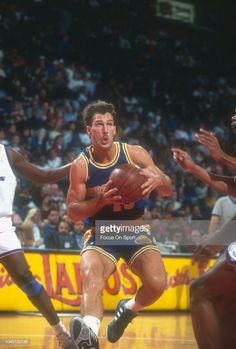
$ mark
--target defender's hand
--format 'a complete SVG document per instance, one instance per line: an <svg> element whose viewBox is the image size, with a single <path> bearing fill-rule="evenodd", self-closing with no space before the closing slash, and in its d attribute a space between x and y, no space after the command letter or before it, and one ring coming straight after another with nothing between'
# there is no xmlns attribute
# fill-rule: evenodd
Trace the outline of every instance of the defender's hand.
<svg viewBox="0 0 236 349"><path fill-rule="evenodd" d="M216 161L220 160L222 152L222 150L218 140L216 136L211 132L205 130L201 128L199 132L195 135L199 143L200 143L205 146L208 150L211 157L215 159Z"/></svg>
<svg viewBox="0 0 236 349"><path fill-rule="evenodd" d="M182 169L186 171L190 171L191 169L194 165L194 163L190 155L186 152L178 148L172 148L173 156L174 159L177 164L182 167Z"/></svg>

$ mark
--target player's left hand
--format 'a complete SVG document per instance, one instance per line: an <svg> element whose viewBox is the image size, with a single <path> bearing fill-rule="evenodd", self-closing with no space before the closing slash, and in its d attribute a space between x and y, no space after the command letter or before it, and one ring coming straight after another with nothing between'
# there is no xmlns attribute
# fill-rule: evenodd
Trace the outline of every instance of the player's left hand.
<svg viewBox="0 0 236 349"><path fill-rule="evenodd" d="M153 172L147 168L145 168L140 171L140 174L146 177L148 179L141 185L143 197L144 196L145 196L151 193L151 192L159 187L163 187L163 174L160 174L160 175Z"/></svg>

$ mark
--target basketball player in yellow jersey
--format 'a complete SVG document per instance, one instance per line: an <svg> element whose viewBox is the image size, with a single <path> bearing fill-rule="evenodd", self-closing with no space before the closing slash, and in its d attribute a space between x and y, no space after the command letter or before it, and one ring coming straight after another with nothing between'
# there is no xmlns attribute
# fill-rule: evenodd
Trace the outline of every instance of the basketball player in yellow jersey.
<svg viewBox="0 0 236 349"><path fill-rule="evenodd" d="M163 196L170 196L172 192L172 184L170 178L163 173L159 168L155 166L150 156L146 150L139 146L130 145L114 142L116 131L116 125L115 121L116 113L113 105L102 101L89 105L84 109L83 117L87 132L91 139L91 146L76 159L72 165L70 177L70 185L68 193L68 213L73 222L89 218L91 226L91 231L94 231L95 221L110 219L125 219L127 210L132 210L132 214L129 218L141 220L144 207L140 210L140 204L135 207L135 203L128 208L121 204L122 198L119 194L117 188L111 188L109 177L110 172L119 164L127 162L134 163L142 168L142 173L147 179L142 187L144 197L155 189ZM138 311L155 302L162 294L166 285L166 272L157 246L153 243L143 246L109 246L101 245L97 246L93 232L81 253L81 269L83 276L83 280L81 312L81 316L71 320L71 335L78 347L99 349L98 336L100 322L103 316L102 295L106 280L115 270L118 259L122 257L129 265L132 271L140 277L142 285L138 290L135 297L129 300L120 300L117 306L115 317L108 327L107 334L109 342L115 342L120 338L129 322L136 316ZM94 197L88 198L93 189L98 194Z"/></svg>

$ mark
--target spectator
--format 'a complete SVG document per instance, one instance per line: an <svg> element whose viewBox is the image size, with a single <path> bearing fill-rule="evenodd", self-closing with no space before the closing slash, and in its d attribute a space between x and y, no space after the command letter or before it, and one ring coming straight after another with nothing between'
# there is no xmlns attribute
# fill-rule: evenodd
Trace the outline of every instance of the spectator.
<svg viewBox="0 0 236 349"><path fill-rule="evenodd" d="M205 217L207 219L211 216L212 210L214 206L216 201L217 201L218 195L215 190L211 189L213 188L208 187L207 193L203 201L203 208L205 212L204 218Z"/></svg>
<svg viewBox="0 0 236 349"><path fill-rule="evenodd" d="M73 232L74 231L70 231L70 226L69 222L63 220L59 222L58 227L58 248L61 249L77 249L77 245L75 236Z"/></svg>
<svg viewBox="0 0 236 349"><path fill-rule="evenodd" d="M182 251L183 252L189 253L193 253L196 249L196 247L200 244L202 237L201 231L199 229L193 228L190 232L189 238L185 246L183 246Z"/></svg>
<svg viewBox="0 0 236 349"><path fill-rule="evenodd" d="M28 211L28 212L25 219L21 225L21 241L23 246L29 248L44 248L44 242L41 233L41 229L42 229L40 212L38 208L33 208Z"/></svg>
<svg viewBox="0 0 236 349"><path fill-rule="evenodd" d="M202 220L203 218L199 205L193 205L192 209L191 210L191 219L194 220Z"/></svg>
<svg viewBox="0 0 236 349"><path fill-rule="evenodd" d="M59 212L56 208L52 208L50 209L49 209L46 221L47 222L43 224L42 232L45 248L50 249L57 249L59 244L58 241L58 236L57 227L59 220Z"/></svg>
<svg viewBox="0 0 236 349"><path fill-rule="evenodd" d="M55 149L51 149L50 151L49 149L48 159L47 163L48 167L52 168L56 168L61 166L62 162L62 158L61 157L57 155L57 150Z"/></svg>
<svg viewBox="0 0 236 349"><path fill-rule="evenodd" d="M231 196L224 196L222 197L221 197L216 201L212 211L211 217L209 225L208 232L210 235L215 233L217 229L219 229L229 221L236 215L236 199Z"/></svg>
<svg viewBox="0 0 236 349"><path fill-rule="evenodd" d="M42 199L41 204L41 215L43 222L46 218L47 220L48 213L50 209L51 205L51 195L49 194L45 194Z"/></svg>
<svg viewBox="0 0 236 349"><path fill-rule="evenodd" d="M74 231L77 247L80 251L83 248L84 244L84 235L87 229L83 221L77 221L73 226L73 233Z"/></svg>

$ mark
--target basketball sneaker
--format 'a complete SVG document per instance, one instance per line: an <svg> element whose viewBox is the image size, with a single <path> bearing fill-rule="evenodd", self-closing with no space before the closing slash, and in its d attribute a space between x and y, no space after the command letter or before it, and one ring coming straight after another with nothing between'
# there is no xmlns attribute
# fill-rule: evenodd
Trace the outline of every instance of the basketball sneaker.
<svg viewBox="0 0 236 349"><path fill-rule="evenodd" d="M236 266L236 242L232 242L227 248L225 252L227 262L235 268Z"/></svg>
<svg viewBox="0 0 236 349"><path fill-rule="evenodd" d="M128 299L123 299L118 302L115 312L115 316L113 320L108 324L107 331L107 337L108 341L113 343L117 341L122 335L125 329L132 320L134 318L137 316L137 313L132 312L130 309L128 309L124 306Z"/></svg>
<svg viewBox="0 0 236 349"><path fill-rule="evenodd" d="M88 327L81 317L76 317L71 319L70 324L70 330L71 336L76 345L76 348L81 349L99 349L99 345L98 338L94 332Z"/></svg>
<svg viewBox="0 0 236 349"><path fill-rule="evenodd" d="M58 341L61 349L77 349L76 345L70 336L68 332L63 332L58 335L57 336Z"/></svg>

